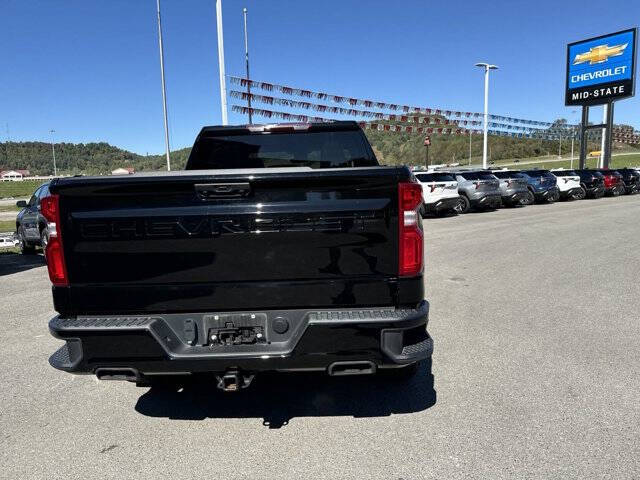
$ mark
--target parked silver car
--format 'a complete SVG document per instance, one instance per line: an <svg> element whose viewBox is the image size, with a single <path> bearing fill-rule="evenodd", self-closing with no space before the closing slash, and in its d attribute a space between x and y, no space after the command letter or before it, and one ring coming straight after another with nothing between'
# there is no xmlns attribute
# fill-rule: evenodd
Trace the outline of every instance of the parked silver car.
<svg viewBox="0 0 640 480"><path fill-rule="evenodd" d="M518 172L506 170L494 170L492 173L500 180L500 189L503 205L507 206L526 205L531 203L528 194L527 196L528 191L527 187L528 183L524 176Z"/></svg>
<svg viewBox="0 0 640 480"><path fill-rule="evenodd" d="M502 198L498 178L488 171L480 170L460 170L450 172L455 175L458 182L458 192L460 196L460 203L457 209L458 213L465 213L472 209L492 209L499 208L502 203Z"/></svg>

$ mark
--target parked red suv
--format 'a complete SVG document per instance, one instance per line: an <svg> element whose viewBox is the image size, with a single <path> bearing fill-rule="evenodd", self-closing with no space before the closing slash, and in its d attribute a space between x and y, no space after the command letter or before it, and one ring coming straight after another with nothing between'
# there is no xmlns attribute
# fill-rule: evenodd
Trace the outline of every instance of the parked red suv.
<svg viewBox="0 0 640 480"><path fill-rule="evenodd" d="M601 169L600 171L604 177L605 195L617 196L625 192L625 185L623 177L618 171L612 170Z"/></svg>

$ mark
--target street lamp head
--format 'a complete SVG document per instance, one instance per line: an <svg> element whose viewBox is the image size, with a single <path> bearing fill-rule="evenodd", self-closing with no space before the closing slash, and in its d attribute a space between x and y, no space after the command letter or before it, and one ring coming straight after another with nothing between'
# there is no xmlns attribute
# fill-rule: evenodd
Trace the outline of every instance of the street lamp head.
<svg viewBox="0 0 640 480"><path fill-rule="evenodd" d="M498 69L498 66L492 64L481 62L480 63L476 63L475 66L483 68L490 70Z"/></svg>

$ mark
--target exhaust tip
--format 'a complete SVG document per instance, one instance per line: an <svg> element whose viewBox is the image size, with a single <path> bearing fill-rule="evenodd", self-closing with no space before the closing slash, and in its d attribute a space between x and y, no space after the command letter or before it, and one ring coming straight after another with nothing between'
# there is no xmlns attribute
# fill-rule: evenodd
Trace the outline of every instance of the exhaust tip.
<svg viewBox="0 0 640 480"><path fill-rule="evenodd" d="M335 362L328 366L327 372L331 376L363 375L374 374L376 371L377 367L372 361L346 361L344 362Z"/></svg>
<svg viewBox="0 0 640 480"><path fill-rule="evenodd" d="M140 376L139 372L135 369L131 368L99 368L95 370L96 377L100 380L108 380L125 381L136 382L140 380Z"/></svg>

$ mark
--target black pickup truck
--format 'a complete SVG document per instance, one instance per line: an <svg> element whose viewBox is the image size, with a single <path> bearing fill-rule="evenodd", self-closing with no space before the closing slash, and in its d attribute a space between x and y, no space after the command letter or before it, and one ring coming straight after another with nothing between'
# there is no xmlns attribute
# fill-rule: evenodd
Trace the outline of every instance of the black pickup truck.
<svg viewBox="0 0 640 480"><path fill-rule="evenodd" d="M430 305L424 300L422 219L417 212L422 203L421 187L406 167L380 167L365 136L355 122L203 128L195 141L185 171L114 176L54 179L41 208L49 224L48 265L57 315L49 322L50 333L66 342L50 359L51 366L72 373L94 374L101 379L127 380L146 385L181 377L213 382L227 392L248 386L255 374L262 371L322 371L332 375L369 374L381 369L402 377L416 370L416 363L431 356L433 343L426 330Z"/></svg>

